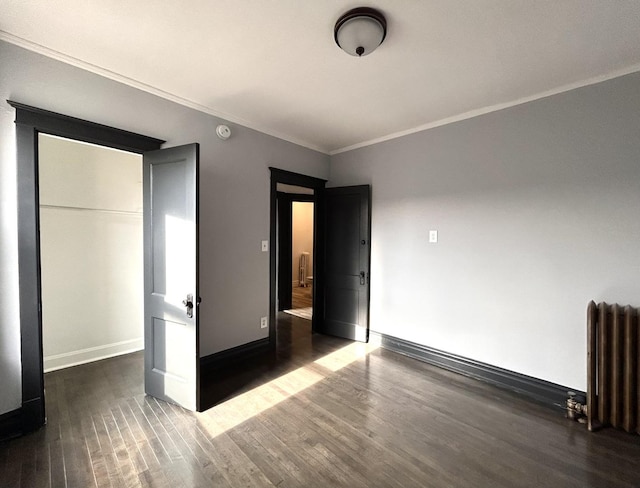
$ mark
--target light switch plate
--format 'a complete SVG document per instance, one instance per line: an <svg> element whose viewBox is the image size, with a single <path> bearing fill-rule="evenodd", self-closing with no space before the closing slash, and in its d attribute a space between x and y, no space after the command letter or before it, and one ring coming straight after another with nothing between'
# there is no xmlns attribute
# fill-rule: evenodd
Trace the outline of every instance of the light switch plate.
<svg viewBox="0 0 640 488"><path fill-rule="evenodd" d="M430 230L429 233L429 242L432 243L437 243L438 241L438 231L436 230Z"/></svg>
<svg viewBox="0 0 640 488"><path fill-rule="evenodd" d="M261 248L262 252L268 252L268 240L262 240L261 244Z"/></svg>

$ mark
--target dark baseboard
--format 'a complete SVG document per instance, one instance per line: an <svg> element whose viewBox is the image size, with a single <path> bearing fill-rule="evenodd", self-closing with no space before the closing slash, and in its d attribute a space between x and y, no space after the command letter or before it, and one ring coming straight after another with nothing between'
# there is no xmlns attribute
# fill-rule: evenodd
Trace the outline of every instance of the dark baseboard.
<svg viewBox="0 0 640 488"><path fill-rule="evenodd" d="M0 415L0 441L6 440L20 436L22 433L22 409L20 408Z"/></svg>
<svg viewBox="0 0 640 488"><path fill-rule="evenodd" d="M234 364L239 361L243 361L250 357L267 352L271 349L270 339L267 337L249 343L203 357L200 360L200 366L202 370L214 369Z"/></svg>
<svg viewBox="0 0 640 488"><path fill-rule="evenodd" d="M390 350L463 375L486 382L498 387L509 390L537 402L551 407L564 409L566 405L567 393L570 389L581 395L585 393L567 387L477 361L433 348L376 332L370 331L371 338L375 340L379 339L382 347Z"/></svg>

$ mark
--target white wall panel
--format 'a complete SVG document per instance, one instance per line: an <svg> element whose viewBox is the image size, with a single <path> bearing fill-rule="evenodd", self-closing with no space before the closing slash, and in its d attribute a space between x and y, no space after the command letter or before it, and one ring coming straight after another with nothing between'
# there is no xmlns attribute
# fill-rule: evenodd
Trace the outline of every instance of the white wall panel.
<svg viewBox="0 0 640 488"><path fill-rule="evenodd" d="M44 367L46 371L141 349L143 345L143 312L142 161L142 156L40 134L39 138L40 230L42 286Z"/></svg>
<svg viewBox="0 0 640 488"><path fill-rule="evenodd" d="M42 134L39 135L39 145L40 205L79 207L83 208L117 210L142 213L142 164L140 155Z"/></svg>

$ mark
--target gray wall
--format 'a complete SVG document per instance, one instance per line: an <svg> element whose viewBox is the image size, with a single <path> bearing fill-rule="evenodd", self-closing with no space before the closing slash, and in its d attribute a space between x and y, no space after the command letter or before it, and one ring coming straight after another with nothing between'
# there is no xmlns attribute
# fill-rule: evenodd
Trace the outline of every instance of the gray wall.
<svg viewBox="0 0 640 488"><path fill-rule="evenodd" d="M269 315L269 255L260 251L261 240L269 238L269 165L322 178L328 178L329 158L324 155L232 123L233 136L225 143L216 137L215 128L219 119L6 43L0 43L0 258L0 413L20 407L20 366L17 276L15 148L14 111L4 100L9 99L77 117L167 140L166 147L193 142L201 143L201 207L200 230L201 262L201 354L206 355L265 337L268 331L260 328L260 317Z"/></svg>
<svg viewBox="0 0 640 488"><path fill-rule="evenodd" d="M640 305L640 74L635 74L331 157L330 186L370 183L373 191L371 295L371 329L578 389L586 389L586 305L591 299ZM439 243L428 244L428 230L439 230Z"/></svg>

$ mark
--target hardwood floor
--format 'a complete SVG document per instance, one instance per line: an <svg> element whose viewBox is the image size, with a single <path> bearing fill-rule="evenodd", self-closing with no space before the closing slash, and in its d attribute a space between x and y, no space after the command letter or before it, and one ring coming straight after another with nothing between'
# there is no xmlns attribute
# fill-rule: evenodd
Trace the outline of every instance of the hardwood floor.
<svg viewBox="0 0 640 488"><path fill-rule="evenodd" d="M215 406L202 413L192 413L143 395L142 355L138 353L46 374L48 425L36 433L0 444L0 487L124 487L131 486L178 487L330 487L640 487L640 437L609 430L589 434L583 425L565 419L561 412L524 401L510 393L391 352L326 336L312 335L297 318L280 313L278 323L278 349L223 371L204 371L207 381L202 393Z"/></svg>
<svg viewBox="0 0 640 488"><path fill-rule="evenodd" d="M292 309L301 308L312 307L312 286L303 287L295 286L292 289Z"/></svg>

